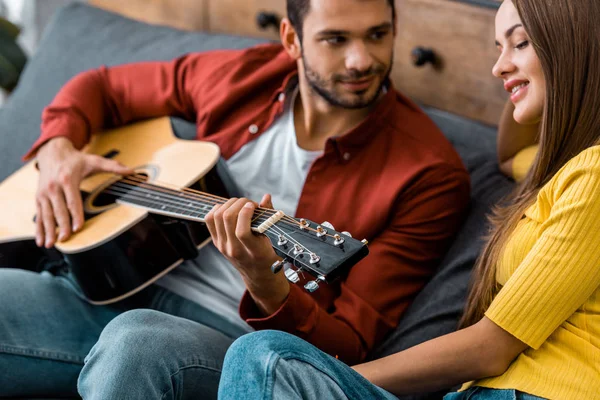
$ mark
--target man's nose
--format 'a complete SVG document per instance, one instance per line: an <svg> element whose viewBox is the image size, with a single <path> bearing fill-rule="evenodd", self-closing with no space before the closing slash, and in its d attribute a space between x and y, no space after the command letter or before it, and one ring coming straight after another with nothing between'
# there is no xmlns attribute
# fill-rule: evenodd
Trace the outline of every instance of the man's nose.
<svg viewBox="0 0 600 400"><path fill-rule="evenodd" d="M346 66L347 70L364 71L368 71L372 67L373 63L373 58L364 42L360 40L356 40L348 48L346 55Z"/></svg>

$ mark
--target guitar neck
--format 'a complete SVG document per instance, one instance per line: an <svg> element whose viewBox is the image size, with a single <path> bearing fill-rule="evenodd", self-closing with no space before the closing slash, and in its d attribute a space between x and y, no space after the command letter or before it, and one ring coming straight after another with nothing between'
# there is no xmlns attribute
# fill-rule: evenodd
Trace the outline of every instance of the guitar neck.
<svg viewBox="0 0 600 400"><path fill-rule="evenodd" d="M203 192L187 189L176 189L145 182L138 178L134 176L124 178L108 187L105 192L117 197L116 202L145 209L154 213L199 222L205 222L206 215L218 204L224 204L228 199ZM251 225L254 230L259 230L268 219L274 215L275 211L261 208L257 208L254 212Z"/></svg>

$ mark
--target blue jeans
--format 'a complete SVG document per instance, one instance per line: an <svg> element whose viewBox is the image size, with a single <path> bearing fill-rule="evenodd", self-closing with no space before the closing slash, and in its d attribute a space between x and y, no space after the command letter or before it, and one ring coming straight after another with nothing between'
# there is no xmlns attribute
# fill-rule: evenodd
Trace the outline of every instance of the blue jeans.
<svg viewBox="0 0 600 400"><path fill-rule="evenodd" d="M240 329L208 310L156 286L150 287L119 303L109 306L92 306L79 297L78 289L66 279L45 273L40 274L18 269L0 269L0 397L21 397L76 396L78 392L84 399L156 399L215 398L223 359L226 351L234 339L243 333Z"/></svg>
<svg viewBox="0 0 600 400"><path fill-rule="evenodd" d="M219 387L219 400L238 400L249 399L256 400L301 399L305 400L314 399L398 400L395 396L371 383L344 363L326 354L299 338L282 332L272 331L263 331L249 334L237 339L229 349L226 355ZM510 390L499 390L480 388L474 388L467 391L445 395L444 400L532 400L541 398Z"/></svg>

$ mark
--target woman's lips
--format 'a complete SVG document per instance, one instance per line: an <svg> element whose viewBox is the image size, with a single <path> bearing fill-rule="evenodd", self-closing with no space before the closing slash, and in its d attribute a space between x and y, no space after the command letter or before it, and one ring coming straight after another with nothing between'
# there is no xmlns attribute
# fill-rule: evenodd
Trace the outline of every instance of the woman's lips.
<svg viewBox="0 0 600 400"><path fill-rule="evenodd" d="M528 91L529 85L530 84L526 84L518 89L517 91L511 94L510 98L513 103L515 103L519 101L525 97Z"/></svg>

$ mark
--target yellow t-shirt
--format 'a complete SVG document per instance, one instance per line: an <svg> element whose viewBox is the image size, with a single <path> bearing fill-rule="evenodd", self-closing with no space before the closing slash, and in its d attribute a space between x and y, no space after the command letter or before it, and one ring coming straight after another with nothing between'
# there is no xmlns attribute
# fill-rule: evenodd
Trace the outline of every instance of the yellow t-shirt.
<svg viewBox="0 0 600 400"><path fill-rule="evenodd" d="M515 181L519 182L523 180L532 165L538 150L539 145L535 145L529 146L521 150L514 156L512 164L512 174Z"/></svg>
<svg viewBox="0 0 600 400"><path fill-rule="evenodd" d="M600 399L600 145L584 151L569 161L540 191L536 202L527 211L509 240L498 264L496 278L503 287L486 313L486 317L531 347L518 356L505 373L500 376L476 381L472 385L500 389L515 389L545 398L567 400Z"/></svg>

